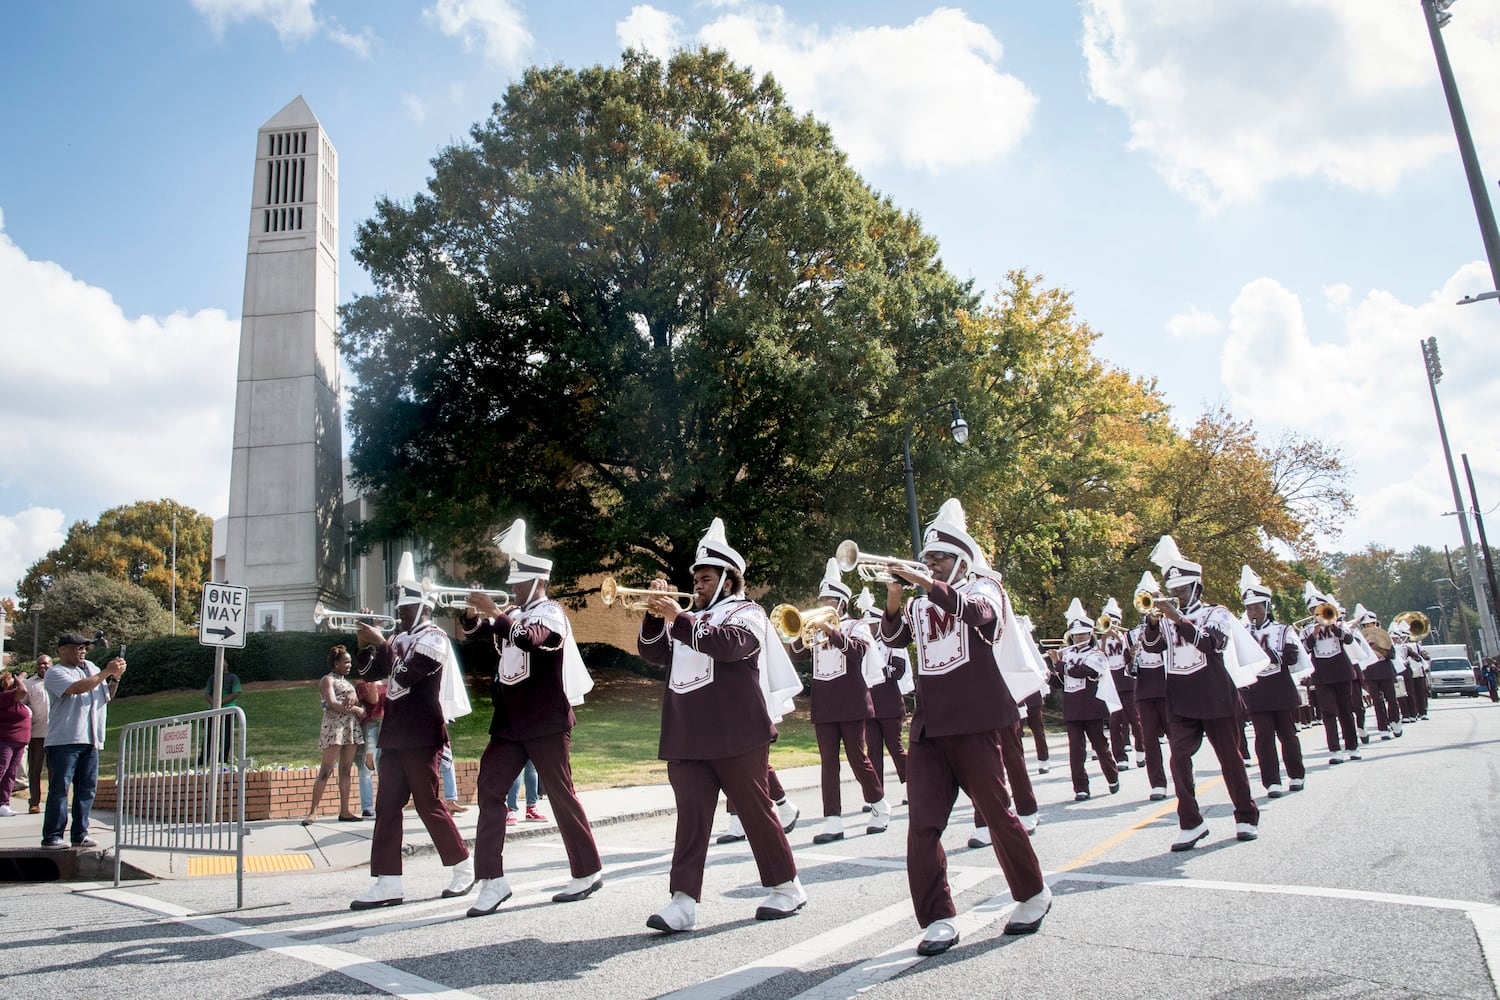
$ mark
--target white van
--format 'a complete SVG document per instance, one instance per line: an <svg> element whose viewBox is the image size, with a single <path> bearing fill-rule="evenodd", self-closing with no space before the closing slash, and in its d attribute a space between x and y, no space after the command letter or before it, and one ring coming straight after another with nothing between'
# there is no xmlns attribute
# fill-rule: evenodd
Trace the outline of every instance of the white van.
<svg viewBox="0 0 1500 1000"><path fill-rule="evenodd" d="M1431 671L1428 681L1429 695L1460 693L1470 697L1477 697L1479 689L1474 668L1468 658L1466 647L1461 644L1434 644L1423 647L1432 656Z"/></svg>

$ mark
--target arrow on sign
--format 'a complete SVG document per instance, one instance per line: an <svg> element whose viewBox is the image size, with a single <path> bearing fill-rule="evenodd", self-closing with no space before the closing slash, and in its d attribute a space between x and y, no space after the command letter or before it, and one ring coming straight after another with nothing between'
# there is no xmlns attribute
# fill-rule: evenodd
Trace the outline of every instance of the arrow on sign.
<svg viewBox="0 0 1500 1000"><path fill-rule="evenodd" d="M226 627L215 629L204 629L205 634L213 635L217 635L226 640L232 637L236 634L233 630Z"/></svg>

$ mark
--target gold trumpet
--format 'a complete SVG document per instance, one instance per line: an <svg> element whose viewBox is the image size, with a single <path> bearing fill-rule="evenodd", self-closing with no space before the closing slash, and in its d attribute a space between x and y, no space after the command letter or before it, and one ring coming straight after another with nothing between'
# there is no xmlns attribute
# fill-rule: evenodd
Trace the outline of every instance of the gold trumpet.
<svg viewBox="0 0 1500 1000"><path fill-rule="evenodd" d="M888 583L895 580L886 568L891 564L897 564L925 575L928 571L925 563L885 556L862 553L853 540L846 540L837 545L835 557L840 572L857 572L859 579L868 582L877 582Z"/></svg>
<svg viewBox="0 0 1500 1000"><path fill-rule="evenodd" d="M642 611L649 610L648 602L650 598L658 596L671 598L677 601L682 611L691 610L694 597L690 594L676 591L628 588L619 586L613 576L607 576L602 579L600 586L600 598L607 607L617 605L627 610Z"/></svg>
<svg viewBox="0 0 1500 1000"><path fill-rule="evenodd" d="M316 603L313 610L313 619L316 626L326 625L331 629L352 630L359 624L369 625L383 633L393 632L398 624L396 619L390 616L350 611L335 611L327 609L322 603Z"/></svg>
<svg viewBox="0 0 1500 1000"><path fill-rule="evenodd" d="M1136 591L1134 598L1134 606L1141 614L1148 614L1155 611L1155 601L1161 596L1159 591L1143 590Z"/></svg>
<svg viewBox="0 0 1500 1000"><path fill-rule="evenodd" d="M839 614L836 608L823 605L802 611L790 604L781 604L774 607L770 614L770 619L777 632L785 642L800 640L804 646L820 645L829 641L828 635L819 627L820 623L838 624Z"/></svg>
<svg viewBox="0 0 1500 1000"><path fill-rule="evenodd" d="M468 607L468 599L470 594L476 591L489 595L495 603L503 608L511 603L511 594L502 590L489 590L478 587L454 587L437 585L429 578L424 578L421 584L424 595L432 597L435 607L446 608Z"/></svg>
<svg viewBox="0 0 1500 1000"><path fill-rule="evenodd" d="M1337 606L1330 602L1320 602L1312 608L1312 613L1294 623L1293 627L1299 629L1313 622L1322 625L1331 625L1338 621L1339 613Z"/></svg>
<svg viewBox="0 0 1500 1000"><path fill-rule="evenodd" d="M1427 637L1431 631L1431 621L1422 611L1408 611L1400 614L1395 617L1393 624L1405 625L1412 640L1418 642Z"/></svg>

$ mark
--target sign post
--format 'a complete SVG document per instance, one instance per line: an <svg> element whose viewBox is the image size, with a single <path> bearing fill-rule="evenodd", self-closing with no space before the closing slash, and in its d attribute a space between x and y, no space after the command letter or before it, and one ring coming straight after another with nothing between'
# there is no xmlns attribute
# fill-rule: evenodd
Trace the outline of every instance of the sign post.
<svg viewBox="0 0 1500 1000"><path fill-rule="evenodd" d="M215 651L214 677L212 683L212 704L216 714L222 707L222 690L226 648L244 649L247 630L248 588L209 582L203 586L199 636L199 644L213 647ZM209 815L211 823L215 821L218 801L218 780L222 741L222 715L214 714L210 724L210 751L204 755L211 767Z"/></svg>

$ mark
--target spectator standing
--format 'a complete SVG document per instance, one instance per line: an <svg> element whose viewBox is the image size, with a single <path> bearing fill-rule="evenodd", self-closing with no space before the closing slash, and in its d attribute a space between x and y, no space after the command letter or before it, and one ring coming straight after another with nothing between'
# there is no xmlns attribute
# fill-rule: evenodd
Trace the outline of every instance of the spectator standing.
<svg viewBox="0 0 1500 1000"><path fill-rule="evenodd" d="M352 667L352 658L343 644L331 647L328 658L329 671L320 681L319 687L323 712L319 741L322 758L312 791L308 814L302 821L303 827L315 823L319 803L328 781L336 771L340 802L339 821L352 822L362 818L350 812L351 771L363 741L361 723L365 714L357 700L354 685L347 679Z"/></svg>
<svg viewBox="0 0 1500 1000"><path fill-rule="evenodd" d="M374 788L373 775L379 759L378 739L385 711L386 697L386 687L383 681L361 681L355 684L357 699L365 713L363 722L364 752L358 759L359 791L362 817L374 818Z"/></svg>
<svg viewBox="0 0 1500 1000"><path fill-rule="evenodd" d="M234 708L242 691L242 686L237 674L226 670L223 675L221 708ZM232 758L232 732L229 725L221 725L221 743L219 760L228 760ZM209 710L214 708L213 678L211 673L204 686L204 699ZM206 737L204 746L200 754L200 765L208 762L207 740L212 737Z"/></svg>
<svg viewBox="0 0 1500 1000"><path fill-rule="evenodd" d="M24 753L30 741L31 727L31 715L27 703L28 694L23 675L0 669L0 817L10 817L16 815L9 802Z"/></svg>
<svg viewBox="0 0 1500 1000"><path fill-rule="evenodd" d="M31 734L26 763L29 783L29 814L40 814L42 810L44 783L46 768L45 738L48 730L50 700L46 691L44 678L53 661L44 653L38 657L35 675L26 680L29 704L32 713Z"/></svg>
<svg viewBox="0 0 1500 1000"><path fill-rule="evenodd" d="M92 848L98 844L89 835L89 821L97 786L98 752L105 742L107 707L126 668L126 660L117 656L100 669L83 656L89 640L75 633L66 633L58 639L58 658L46 674L45 687L49 697L49 721L46 743L50 786L43 823L42 846L62 848L68 828L69 797L72 793L71 846Z"/></svg>

